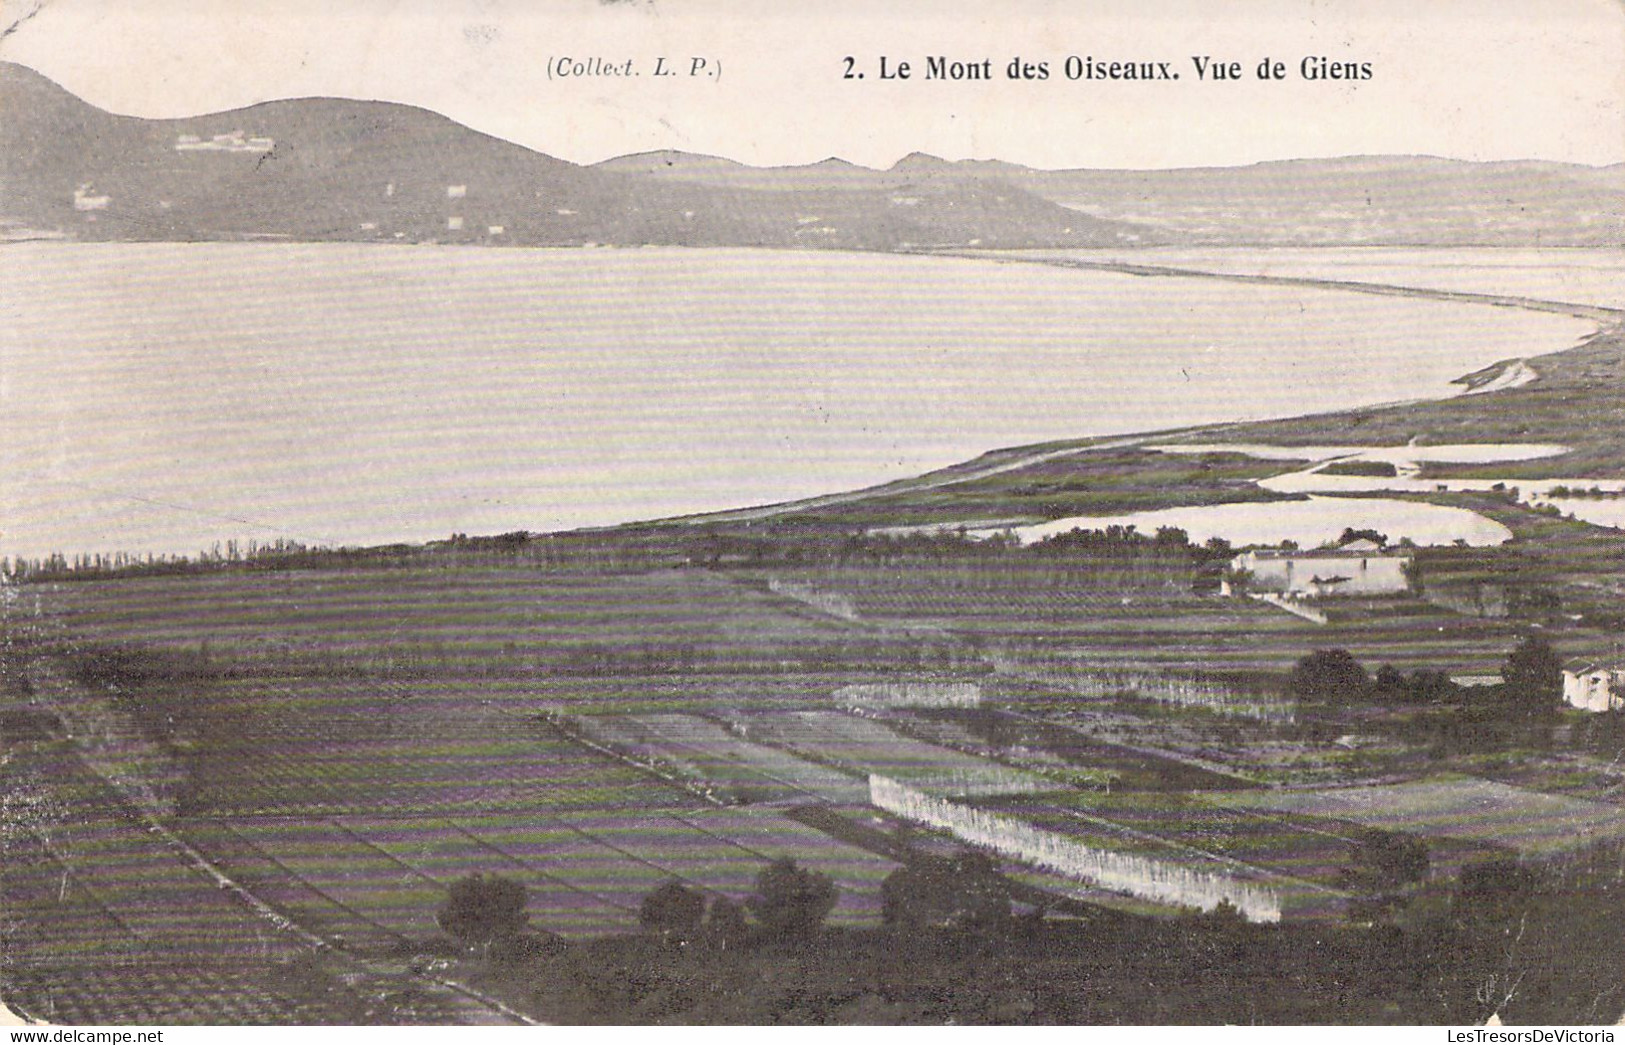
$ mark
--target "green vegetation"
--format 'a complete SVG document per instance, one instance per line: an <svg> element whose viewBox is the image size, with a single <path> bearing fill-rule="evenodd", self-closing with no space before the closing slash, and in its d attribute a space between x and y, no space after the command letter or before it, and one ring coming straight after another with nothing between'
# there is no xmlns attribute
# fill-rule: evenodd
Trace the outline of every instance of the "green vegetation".
<svg viewBox="0 0 1625 1045"><path fill-rule="evenodd" d="M515 937L527 929L529 918L526 909L527 894L523 884L502 877L473 874L453 883L446 900L436 915L436 922L447 933L468 945L488 949L494 942Z"/></svg>
<svg viewBox="0 0 1625 1045"><path fill-rule="evenodd" d="M1365 891L1396 889L1423 880L1429 872L1430 856L1427 844L1416 836L1370 829L1359 836L1354 865L1350 869L1346 880L1350 886Z"/></svg>
<svg viewBox="0 0 1625 1045"><path fill-rule="evenodd" d="M889 875L882 887L883 919L888 926L917 930L935 928L987 932L1004 930L1011 916L1011 886L990 856L972 849L947 857L923 857Z"/></svg>
<svg viewBox="0 0 1625 1045"><path fill-rule="evenodd" d="M1561 660L1547 641L1538 635L1529 635L1509 654L1503 672L1507 700L1534 713L1555 711L1562 704L1562 673Z"/></svg>
<svg viewBox="0 0 1625 1045"><path fill-rule="evenodd" d="M838 890L835 884L828 876L799 867L793 858L781 857L757 875L756 888L747 905L759 923L763 933L772 940L787 942L807 940L815 935L835 904Z"/></svg>
<svg viewBox="0 0 1625 1045"><path fill-rule="evenodd" d="M669 941L682 942L697 934L706 913L706 901L703 894L674 879L664 884L643 898L639 911L639 925Z"/></svg>
<svg viewBox="0 0 1625 1045"><path fill-rule="evenodd" d="M1331 475L1382 477L1394 477L1398 474L1397 469L1392 463L1384 461L1369 461L1354 460L1350 461L1333 461L1318 469L1320 474Z"/></svg>
<svg viewBox="0 0 1625 1045"><path fill-rule="evenodd" d="M1283 498L1257 487L1253 481L1281 470L1278 464L1226 452L1189 457L1153 452L1136 447L1093 447L1107 440L1082 440L1069 443L993 452L964 465L886 487L860 499L794 512L793 519L821 530L955 523L968 519L1045 519L1084 515L1105 515L1190 505L1272 501ZM994 472L1026 457L1039 457L1032 463Z"/></svg>
<svg viewBox="0 0 1625 1045"><path fill-rule="evenodd" d="M1289 681L1290 691L1301 700L1329 706L1346 705L1360 699L1370 686L1371 680L1364 667L1347 651L1339 649L1321 649L1307 655L1294 666Z"/></svg>
<svg viewBox="0 0 1625 1045"><path fill-rule="evenodd" d="M555 956L488 972L480 985L557 1023L1017 1024L1422 1023L1472 1025L1497 1015L1508 1024L1607 1023L1625 1003L1625 986L1618 977L1625 953L1616 924L1625 911L1614 883L1620 851L1616 848L1592 850L1560 871L1491 861L1470 865L1458 883L1427 883L1400 912L1374 924L1260 926L1220 913L1159 919L1094 910L1065 921L1029 916L984 921L976 932L903 920L880 930L823 930L809 946L781 947L764 940L730 949L664 947L646 938L628 936L573 943ZM1401 862L1401 875L1415 871L1414 859Z"/></svg>

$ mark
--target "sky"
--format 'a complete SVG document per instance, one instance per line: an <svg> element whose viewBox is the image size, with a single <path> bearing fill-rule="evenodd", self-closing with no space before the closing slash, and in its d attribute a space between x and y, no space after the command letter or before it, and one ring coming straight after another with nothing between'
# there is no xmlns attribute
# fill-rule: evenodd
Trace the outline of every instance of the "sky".
<svg viewBox="0 0 1625 1045"><path fill-rule="evenodd" d="M150 117L190 116L285 97L326 95L399 101L432 109L478 129L579 163L656 148L715 154L758 165L813 162L832 155L880 168L915 150L951 158L1002 159L1038 167L1146 168L1241 164L1282 158L1360 154L1426 154L1478 160L1534 158L1601 165L1625 161L1625 3L1620 0L1108 0L937 0L933 2L736 0L150 0L0 0L0 58L31 66L103 109ZM1067 79L1068 56L1100 62L1167 62L1177 81ZM1368 80L1305 80L1299 63L1321 57L1336 63L1370 63ZM928 79L930 57L988 66L990 80ZM617 70L630 61L638 75L559 75L559 62L596 59ZM1241 63L1240 80L1200 79L1194 57ZM1049 65L1048 79L1011 80L1005 72L1014 58ZM1283 79L1259 80L1255 72L1264 59L1283 63ZM910 78L881 79L880 58L891 73L908 61ZM653 76L659 57L676 76Z"/></svg>

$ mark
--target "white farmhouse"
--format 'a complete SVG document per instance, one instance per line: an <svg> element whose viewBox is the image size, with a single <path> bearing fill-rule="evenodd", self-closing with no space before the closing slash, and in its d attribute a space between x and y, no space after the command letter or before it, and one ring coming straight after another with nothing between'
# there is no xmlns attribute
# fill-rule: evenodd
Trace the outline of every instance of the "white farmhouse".
<svg viewBox="0 0 1625 1045"><path fill-rule="evenodd" d="M110 201L110 197L106 195L94 195L94 190L91 183L85 183L80 185L75 189L73 197L73 204L76 211L86 212L106 209Z"/></svg>
<svg viewBox="0 0 1625 1045"><path fill-rule="evenodd" d="M1410 589L1409 570L1413 560L1409 553L1386 551L1373 541L1357 540L1334 549L1293 550L1277 549L1253 550L1234 557L1231 567L1251 573L1249 585L1253 590L1303 596L1370 595L1404 592Z"/></svg>
<svg viewBox="0 0 1625 1045"><path fill-rule="evenodd" d="M1590 711L1607 711L1625 709L1625 660L1602 662L1591 660L1571 661L1563 668L1563 695L1566 703L1580 709Z"/></svg>

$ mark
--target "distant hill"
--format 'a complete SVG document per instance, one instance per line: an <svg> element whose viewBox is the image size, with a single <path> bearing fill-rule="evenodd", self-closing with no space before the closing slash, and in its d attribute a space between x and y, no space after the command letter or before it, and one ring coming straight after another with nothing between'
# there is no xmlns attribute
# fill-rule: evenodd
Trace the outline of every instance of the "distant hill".
<svg viewBox="0 0 1625 1045"><path fill-rule="evenodd" d="M885 172L847 165L763 168L670 152L617 158L598 165L601 169L714 186L800 192L824 188L897 190L905 185L950 184L957 180L994 179L1083 214L1144 227L1146 241L1196 245L1354 245L1625 246L1625 165L1597 167L1537 161L1479 163L1430 157L1387 156L1277 161L1242 167L1153 170L1038 170L1000 161L951 161L913 152Z"/></svg>
<svg viewBox="0 0 1625 1045"><path fill-rule="evenodd" d="M1597 168L1546 162L1475 163L1426 157L1357 157L1263 163L1245 167L1144 171L1038 170L999 161L951 161L915 152L883 172L833 158L801 166L755 168L724 158L670 151L636 154L584 167L486 135L426 110L390 103L318 98L281 101L186 119L150 120L104 113L24 66L0 65L0 236L133 240L266 239L502 243L527 245L656 244L895 249L938 247L1125 247L1159 245L1376 245L1625 246L1625 165Z"/></svg>
<svg viewBox="0 0 1625 1045"><path fill-rule="evenodd" d="M805 246L880 249L938 246L1110 246L1146 241L1149 232L1126 223L1092 218L995 179L963 178L931 182L916 191L843 182L833 171L852 166L830 161L817 184L792 192L651 176L645 171L579 166L469 129L435 113L399 104L318 98L281 101L187 119L153 120L113 115L89 105L28 68L0 62L0 228L11 238L43 234L85 239L142 240L266 239L502 243L533 245L638 244ZM723 167L728 161L685 157L685 167Z"/></svg>

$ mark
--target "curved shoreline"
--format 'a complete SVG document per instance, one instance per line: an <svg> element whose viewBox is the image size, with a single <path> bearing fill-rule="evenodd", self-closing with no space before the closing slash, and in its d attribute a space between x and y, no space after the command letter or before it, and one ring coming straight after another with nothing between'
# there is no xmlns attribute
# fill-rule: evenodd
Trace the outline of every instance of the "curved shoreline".
<svg viewBox="0 0 1625 1045"><path fill-rule="evenodd" d="M1286 286L1499 307L1570 316L1598 324L1584 344L1605 337L1625 335L1625 310L1546 299L1305 277L1225 273L1174 267L1079 259L999 256L995 251L935 250L899 252L917 256L948 257L1004 264L1029 264L1148 277L1195 278L1237 283ZM980 457L916 477L864 488L766 505L647 521L653 523L708 524L722 522L751 522L892 495L923 492L990 477L1048 461L1090 451L1138 446L1149 440L1211 432L1258 421L1234 421L1110 437L1088 438L1058 449L1051 443L1024 453L1021 447L992 450ZM1456 379L1465 388L1454 396L1381 403L1274 419L1285 420L1346 413L1352 409L1368 410L1443 402L1467 396L1488 396L1504 390L1536 385L1543 375L1521 358L1500 361ZM976 462L994 454L1015 456L979 467ZM1492 374L1487 382L1476 384L1469 379ZM1571 348L1543 355L1556 355L1576 350ZM1509 373L1516 374L1516 380L1502 380ZM589 528L607 530L621 527Z"/></svg>
<svg viewBox="0 0 1625 1045"><path fill-rule="evenodd" d="M954 257L1010 264L1033 264L1146 277L1170 277L1197 278L1248 284L1303 287L1326 290L1337 290L1381 296L1397 296L1459 303L1480 304L1567 315L1597 322L1600 327L1625 320L1625 309L1620 309L1539 298L1312 277L1230 273L1170 266L1052 257L1002 257L992 251L940 250L903 252L920 256Z"/></svg>
<svg viewBox="0 0 1625 1045"><path fill-rule="evenodd" d="M1561 303L1500 314L1484 312L1478 295L1407 290L1388 304L1294 289L1230 286L1237 278L1196 272L1213 283L1132 284L1120 272L1078 273L1074 263L1022 269L988 267L986 252L937 258L921 253L801 252L797 258L750 250L565 253L444 249L425 257L392 257L339 302L328 283L297 283L285 297L308 304L297 323L273 313L280 294L206 322L176 306L158 309L148 335L209 366L231 365L232 390L285 387L260 413L216 425L220 402L178 391L196 425L224 426L246 448L279 439L283 453L252 474L252 503L273 513L251 530L185 539L209 520L134 518L150 507L202 517L228 494L170 470L135 499L99 480L99 515L69 547L187 551L226 537L273 535L355 546L432 539L450 532L602 530L652 520L758 518L1005 473L1091 448L1136 446L1159 423L1177 431L1356 410L1395 400L1448 401L1452 379L1494 360L1569 347L1596 327L1595 309ZM645 388L612 413L601 406L628 363L586 369L576 362L624 333L598 300L580 294L581 274L600 285L699 289L712 299L640 321L630 335L702 377L693 387L713 388L720 360L775 360L726 399L744 422L735 432L692 430L676 397ZM352 431L391 460L400 421L407 416L445 425L448 434L482 455L506 432L507 472L472 473L442 450L396 466L397 483L374 483L381 504L433 473L444 481L409 500L384 527L324 509L301 512L290 492L322 487L323 476L288 462L332 465L334 455L300 449ZM432 337L386 324L355 338L323 317L368 304L398 279L469 305L481 326L428 324ZM800 293L790 320L741 326L722 308L734 296L763 303L781 296L781 285ZM68 287L89 293L111 277L117 302L142 289L117 283L130 259L108 244ZM141 398L105 382L87 400L115 406L110 424L174 435L125 405ZM271 381L240 354L212 350L234 331L291 363ZM247 272L281 271L313 249L238 245ZM295 390L328 387L335 370L334 401L357 409L310 419ZM435 406L448 387L425 376L457 366L463 343L477 349L449 407ZM621 444L571 442L582 432L612 433L642 405L656 411ZM191 248L159 245L156 269L196 270ZM125 333L108 366L138 359L147 374L162 372ZM515 324L533 302L532 285L549 286L547 324ZM9 534L17 549L63 540L52 524ZM472 431L457 415L471 402L491 403L490 419ZM643 436L659 421L688 438L651 445ZM75 399L46 387L34 398L72 414ZM506 354L531 368L529 385L493 363ZM709 506L687 495L690 474L709 483ZM371 393L386 370L412 391ZM557 352L520 352L542 329ZM339 343L332 361L300 362L330 341ZM728 350L720 357L693 353L709 337ZM81 497L67 487L45 491L64 504ZM668 462L666 482L649 482L655 461ZM340 263L367 246L337 245ZM1324 377L1281 381L1288 369ZM668 340L660 330L699 331ZM574 463L574 476L545 462Z"/></svg>

